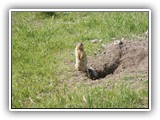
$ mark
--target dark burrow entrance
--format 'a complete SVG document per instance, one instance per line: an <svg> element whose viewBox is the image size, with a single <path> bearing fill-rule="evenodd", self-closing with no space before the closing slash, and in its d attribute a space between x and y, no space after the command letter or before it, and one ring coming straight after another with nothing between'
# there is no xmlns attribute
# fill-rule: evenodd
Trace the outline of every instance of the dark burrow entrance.
<svg viewBox="0 0 160 120"><path fill-rule="evenodd" d="M113 74L116 69L117 69L120 64L120 60L122 53L122 49L121 49L123 45L124 44L120 41L118 42L104 46L108 49L106 50L98 56L96 57L98 58L94 60L96 61L92 61L91 65L92 66L88 68L87 74L88 78L93 79L91 80L95 80L98 79L103 78L110 74Z"/></svg>
<svg viewBox="0 0 160 120"><path fill-rule="evenodd" d="M113 74L116 69L117 69L119 65L119 60L118 62L111 65L112 66L107 66L107 64L105 64L102 70L96 70L92 68L88 68L87 74L88 78L93 79L91 80L95 80L98 79L103 78L110 74Z"/></svg>

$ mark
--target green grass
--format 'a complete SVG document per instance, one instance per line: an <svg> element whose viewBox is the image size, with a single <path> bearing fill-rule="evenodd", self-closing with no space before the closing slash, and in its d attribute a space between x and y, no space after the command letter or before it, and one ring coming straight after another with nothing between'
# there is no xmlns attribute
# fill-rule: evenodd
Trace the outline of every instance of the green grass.
<svg viewBox="0 0 160 120"><path fill-rule="evenodd" d="M148 95L147 89L136 90L130 88L131 84L119 83L111 83L115 84L111 89L107 89L105 85L101 86L94 85L94 86L87 85L82 82L75 83L71 86L70 80L73 79L74 65L75 60L74 49L77 42L81 41L84 43L87 55L92 56L94 53L95 49L101 49L100 43L95 44L91 44L90 40L95 39L102 39L102 43L112 42L113 38L118 39L125 38L132 39L136 36L143 36L144 32L146 32L148 28L148 12L56 12L52 13L36 12L12 12L12 108L132 108L147 107L148 104L145 99ZM130 76L124 76L124 81L131 78ZM146 82L141 82L140 85L146 85Z"/></svg>

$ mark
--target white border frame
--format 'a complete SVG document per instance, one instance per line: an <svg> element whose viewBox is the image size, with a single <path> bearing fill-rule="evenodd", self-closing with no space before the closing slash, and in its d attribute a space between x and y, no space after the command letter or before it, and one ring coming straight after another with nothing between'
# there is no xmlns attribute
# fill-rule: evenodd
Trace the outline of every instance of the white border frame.
<svg viewBox="0 0 160 120"><path fill-rule="evenodd" d="M151 109L151 10L149 9L10 9L9 12L9 110L12 111L150 111ZM26 109L21 108L23 109L16 108L18 109L14 109L10 106L12 106L11 95L11 86L12 88L11 80L12 76L11 69L12 64L11 61L12 58L11 53L12 44L11 43L12 38L11 37L11 12L13 12L14 11L46 11L56 11L63 12L67 11L69 12L73 11L80 12L87 11L99 12L106 11L104 12L111 11L116 12L120 11L123 12L127 11L125 12L144 11L149 12L149 43L148 41L149 45L149 74L148 72L149 76L149 108L147 109L112 109L108 108L104 109L66 109L48 108L44 109L39 108L35 109L32 108Z"/></svg>

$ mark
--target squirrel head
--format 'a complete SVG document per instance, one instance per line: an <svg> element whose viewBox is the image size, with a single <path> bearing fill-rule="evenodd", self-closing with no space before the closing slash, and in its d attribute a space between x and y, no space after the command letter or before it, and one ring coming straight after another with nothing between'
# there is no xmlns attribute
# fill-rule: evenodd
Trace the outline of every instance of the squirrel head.
<svg viewBox="0 0 160 120"><path fill-rule="evenodd" d="M83 43L81 42L77 44L76 47L78 49L83 50Z"/></svg>

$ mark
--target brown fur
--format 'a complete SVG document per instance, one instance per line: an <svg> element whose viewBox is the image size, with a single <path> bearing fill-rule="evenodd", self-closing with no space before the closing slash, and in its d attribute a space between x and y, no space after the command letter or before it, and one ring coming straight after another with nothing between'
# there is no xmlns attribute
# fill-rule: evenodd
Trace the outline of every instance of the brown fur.
<svg viewBox="0 0 160 120"><path fill-rule="evenodd" d="M76 46L75 51L76 61L75 68L79 71L81 71L86 72L87 70L87 59L86 54L84 50L84 47L82 43L78 43Z"/></svg>

